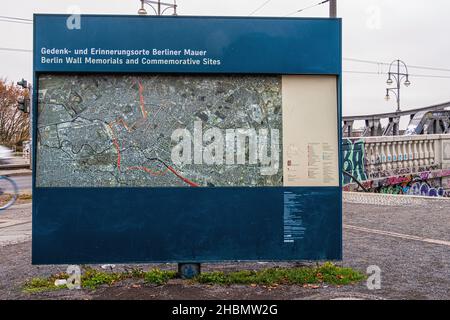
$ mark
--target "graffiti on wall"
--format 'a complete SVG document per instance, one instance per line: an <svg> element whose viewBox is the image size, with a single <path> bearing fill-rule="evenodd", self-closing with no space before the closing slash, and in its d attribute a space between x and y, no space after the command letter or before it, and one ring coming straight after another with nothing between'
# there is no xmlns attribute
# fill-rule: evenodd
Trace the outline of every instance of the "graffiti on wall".
<svg viewBox="0 0 450 320"><path fill-rule="evenodd" d="M358 181L363 181L367 180L367 174L365 168L365 158L364 141L362 140L353 141L349 139L345 139L342 146L343 158L343 171L347 172L354 176ZM343 174L342 178L343 184L347 184L352 182L352 178Z"/></svg>
<svg viewBox="0 0 450 320"><path fill-rule="evenodd" d="M417 195L422 196L441 197L450 196L439 182L440 182L440 178L450 175L450 170L446 169L447 170L441 170L421 172L413 175L407 175L395 177L391 177L378 181L378 190L380 193L399 194Z"/></svg>
<svg viewBox="0 0 450 320"><path fill-rule="evenodd" d="M437 197L450 197L450 192L445 191L450 184L450 169L439 170L436 165L430 165L426 167L415 168L420 172L416 173L412 172L413 168L399 168L387 170L381 170L380 166L377 171L370 172L365 168L370 164L365 153L365 142L361 139L358 140L344 139L342 147L343 157L343 161L342 166L344 171L349 173L358 180L367 191L376 193L413 195ZM343 174L342 179L344 187L344 191L356 191L361 189L355 182L353 178ZM374 164L379 164L383 160L377 157Z"/></svg>
<svg viewBox="0 0 450 320"><path fill-rule="evenodd" d="M361 182L365 189L372 193L393 194L399 194L412 195L436 197L449 197L450 193L446 192L444 187L439 182L442 177L450 176L450 170L441 170L424 172L399 176L395 176L381 179L372 180L368 180ZM355 191L356 187L350 184L344 187L344 191Z"/></svg>
<svg viewBox="0 0 450 320"><path fill-rule="evenodd" d="M409 188L408 193L408 194L413 195L417 195L435 197L442 197L446 196L446 194L445 190L441 187L434 187L430 186L427 182L416 182Z"/></svg>
<svg viewBox="0 0 450 320"><path fill-rule="evenodd" d="M438 197L443 197L448 196L446 192L443 187L438 186L434 186L429 183L431 182L423 181L410 181L410 182L397 185L380 186L375 192L386 194L400 194L421 196Z"/></svg>
<svg viewBox="0 0 450 320"><path fill-rule="evenodd" d="M416 168L410 167L411 168L406 168L386 169L382 170L380 166L374 170L368 173L368 178L371 179L377 179L386 178L403 175L408 174L412 174L416 172ZM418 172L424 172L426 173L438 169L439 165L435 164L434 165L430 165L421 167L418 168ZM377 164L379 164L378 159L376 163Z"/></svg>

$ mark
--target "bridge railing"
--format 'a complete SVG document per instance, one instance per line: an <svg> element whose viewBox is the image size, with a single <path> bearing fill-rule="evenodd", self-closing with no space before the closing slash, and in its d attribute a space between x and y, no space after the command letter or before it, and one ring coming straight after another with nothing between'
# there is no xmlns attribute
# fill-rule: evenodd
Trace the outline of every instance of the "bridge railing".
<svg viewBox="0 0 450 320"><path fill-rule="evenodd" d="M401 134L399 126L401 117L408 117L410 122L406 131L407 135L422 134L450 134L450 128L450 102L447 102L439 104L420 108L406 110L398 112L352 116L344 116L342 120L342 137L353 137L355 133L353 127L356 121L364 121L365 125L363 130L362 135L366 137L371 136L396 136ZM387 120L387 125L383 126L381 121Z"/></svg>
<svg viewBox="0 0 450 320"><path fill-rule="evenodd" d="M357 138L343 138L343 170L349 172L360 181L378 182L376 186L391 184L396 181L400 183L404 181L403 177L412 175L423 178L423 180L435 179L439 179L439 185L445 189L450 189L450 134L434 134L430 135L396 136L363 137ZM351 178L347 176L343 176L344 185L353 182Z"/></svg>

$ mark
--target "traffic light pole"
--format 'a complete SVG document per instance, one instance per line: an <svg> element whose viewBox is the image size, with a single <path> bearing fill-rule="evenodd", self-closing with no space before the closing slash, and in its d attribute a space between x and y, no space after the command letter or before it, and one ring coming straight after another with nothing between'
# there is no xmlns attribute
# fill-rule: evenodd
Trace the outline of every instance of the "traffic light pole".
<svg viewBox="0 0 450 320"><path fill-rule="evenodd" d="M17 85L23 88L28 90L28 97L24 97L24 98L18 101L18 107L22 112L30 114L29 115L29 153L30 169L32 169L32 125L33 121L32 114L32 96L33 92L32 89L32 85L28 83L25 79L20 80L22 81L17 82Z"/></svg>
<svg viewBox="0 0 450 320"><path fill-rule="evenodd" d="M32 86L33 85L29 84L28 88L29 96L28 98L29 104L29 146L28 144L29 160L30 162L29 167L31 171L33 168L32 164L33 162L33 154L32 150L33 142L33 105L32 100L33 102L33 93Z"/></svg>

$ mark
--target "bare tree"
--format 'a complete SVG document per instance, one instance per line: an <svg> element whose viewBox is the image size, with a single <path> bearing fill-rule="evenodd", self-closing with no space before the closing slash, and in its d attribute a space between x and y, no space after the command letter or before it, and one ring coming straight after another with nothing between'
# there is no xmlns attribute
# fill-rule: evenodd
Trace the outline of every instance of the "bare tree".
<svg viewBox="0 0 450 320"><path fill-rule="evenodd" d="M29 134L30 119L28 113L24 113L17 108L17 102L19 98L28 98L28 92L15 86L12 82L8 84L6 80L0 78L0 145L5 145L9 147L18 146L23 142L30 139Z"/></svg>

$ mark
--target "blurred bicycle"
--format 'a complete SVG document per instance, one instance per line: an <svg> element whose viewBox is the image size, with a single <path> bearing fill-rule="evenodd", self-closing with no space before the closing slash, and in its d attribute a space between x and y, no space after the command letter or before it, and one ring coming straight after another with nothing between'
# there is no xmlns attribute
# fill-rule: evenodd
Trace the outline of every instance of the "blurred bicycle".
<svg viewBox="0 0 450 320"><path fill-rule="evenodd" d="M0 211L4 210L8 208L14 204L18 197L18 188L16 183L10 178L6 176L0 176Z"/></svg>
<svg viewBox="0 0 450 320"><path fill-rule="evenodd" d="M12 159L13 155L13 154L12 150L4 146L0 145L0 164L6 164Z"/></svg>

